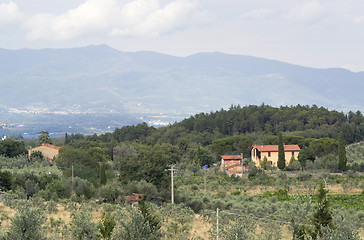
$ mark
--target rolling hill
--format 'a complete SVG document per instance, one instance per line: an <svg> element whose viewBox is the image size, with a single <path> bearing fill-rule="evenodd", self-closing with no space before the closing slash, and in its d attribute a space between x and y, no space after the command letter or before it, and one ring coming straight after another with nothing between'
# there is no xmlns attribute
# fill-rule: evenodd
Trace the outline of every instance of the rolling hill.
<svg viewBox="0 0 364 240"><path fill-rule="evenodd" d="M63 114L101 114L110 113L136 116L136 119L152 117L160 121L167 117L179 120L199 112L209 112L235 104L245 105L266 103L273 106L304 104L310 105L314 104L341 111L356 110L364 110L362 91L364 87L364 72L355 73L344 69L316 69L294 65L277 61L247 56L218 53L199 53L185 57L177 57L151 52L122 52L104 45L65 49L46 49L34 50L30 49L12 50L0 49L0 81L2 92L0 96L0 110L5 112L37 114L42 113Z"/></svg>

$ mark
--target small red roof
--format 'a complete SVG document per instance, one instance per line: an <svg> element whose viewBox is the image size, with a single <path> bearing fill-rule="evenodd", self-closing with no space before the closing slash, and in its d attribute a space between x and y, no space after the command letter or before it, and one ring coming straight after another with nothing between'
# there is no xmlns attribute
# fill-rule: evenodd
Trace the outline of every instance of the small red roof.
<svg viewBox="0 0 364 240"><path fill-rule="evenodd" d="M240 155L224 155L220 157L224 160L241 160L242 158L242 156Z"/></svg>
<svg viewBox="0 0 364 240"><path fill-rule="evenodd" d="M58 146L54 146L56 145L42 143L42 146L44 146L55 149L59 150L61 148Z"/></svg>
<svg viewBox="0 0 364 240"><path fill-rule="evenodd" d="M256 148L258 151L263 152L278 152L278 145L254 145L253 148ZM299 151L301 150L299 146L297 145L284 145L284 151Z"/></svg>

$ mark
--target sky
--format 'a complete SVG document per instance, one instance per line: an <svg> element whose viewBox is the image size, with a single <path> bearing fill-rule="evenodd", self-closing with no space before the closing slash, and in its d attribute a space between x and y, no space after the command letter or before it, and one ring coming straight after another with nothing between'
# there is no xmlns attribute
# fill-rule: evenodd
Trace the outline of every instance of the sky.
<svg viewBox="0 0 364 240"><path fill-rule="evenodd" d="M11 49L31 48L35 49L48 48L66 48L105 44L122 51L153 51L178 56L186 56L201 52L219 52L267 58L304 66L319 68L341 67L354 71L364 71L364 1L360 0L192 0L64 0L60 1L40 0L0 0L0 48Z"/></svg>

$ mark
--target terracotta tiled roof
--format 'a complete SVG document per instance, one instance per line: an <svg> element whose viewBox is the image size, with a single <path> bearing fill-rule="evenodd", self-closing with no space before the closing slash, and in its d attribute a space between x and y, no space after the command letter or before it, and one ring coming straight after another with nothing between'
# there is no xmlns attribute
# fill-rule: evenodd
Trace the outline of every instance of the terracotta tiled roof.
<svg viewBox="0 0 364 240"><path fill-rule="evenodd" d="M230 164L232 165L228 165L223 168L228 169L229 169L237 167L242 166L241 164Z"/></svg>
<svg viewBox="0 0 364 240"><path fill-rule="evenodd" d="M256 148L258 151L263 152L278 152L278 145L254 145L253 148ZM284 145L284 150L287 151L299 151L301 150L299 146L297 145Z"/></svg>
<svg viewBox="0 0 364 240"><path fill-rule="evenodd" d="M54 146L56 145L42 143L42 146L44 146L55 149L59 150L61 148L58 146Z"/></svg>
<svg viewBox="0 0 364 240"><path fill-rule="evenodd" d="M225 155L221 156L222 159L227 160L241 160L242 158L242 156L240 155Z"/></svg>

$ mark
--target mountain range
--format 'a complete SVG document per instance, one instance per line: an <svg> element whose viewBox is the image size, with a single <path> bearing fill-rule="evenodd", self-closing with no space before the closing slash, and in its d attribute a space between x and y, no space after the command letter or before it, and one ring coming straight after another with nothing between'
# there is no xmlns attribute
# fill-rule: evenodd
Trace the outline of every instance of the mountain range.
<svg viewBox="0 0 364 240"><path fill-rule="evenodd" d="M318 69L290 64L278 61L248 56L219 53L199 53L185 57L178 57L152 52L122 52L105 45L97 45L78 48L62 49L44 49L36 50L30 49L12 50L0 49L0 85L2 90L0 96L0 109L1 113L26 114L52 114L57 115L80 114L119 114L141 120L151 118L157 121L166 121L180 120L196 113L214 111L234 105L266 104L274 106L287 105L310 105L314 104L341 111L349 111L364 110L364 98L362 92L364 88L364 72L353 72L341 68Z"/></svg>

